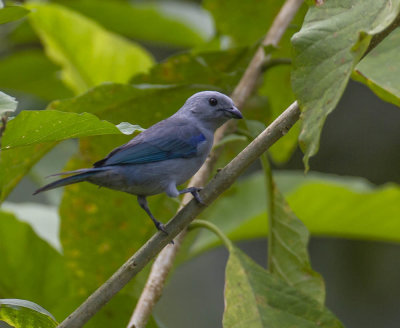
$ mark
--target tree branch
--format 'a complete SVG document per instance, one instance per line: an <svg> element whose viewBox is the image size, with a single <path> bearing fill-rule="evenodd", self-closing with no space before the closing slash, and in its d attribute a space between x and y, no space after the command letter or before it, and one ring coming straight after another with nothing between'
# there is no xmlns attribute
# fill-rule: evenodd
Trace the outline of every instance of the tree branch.
<svg viewBox="0 0 400 328"><path fill-rule="evenodd" d="M293 18L302 4L304 0L287 0L276 17L265 37L262 44L256 52L244 74L231 96L237 107L241 108L254 90L257 82L264 69L264 65L271 57L269 54L265 55L264 46L271 46L276 47ZM145 286L140 297L127 327L130 328L144 328L152 312L155 305L161 296L168 274L172 267L175 258L186 235L187 231L185 228L174 240L175 245L169 245L162 250L154 262ZM189 186L204 186L212 174L214 166L222 151L222 147L218 147L212 152L203 165L193 178L189 181ZM223 138L235 129L235 124L232 120L216 131L214 138L214 144L218 144ZM190 194L185 194L181 204L186 204L191 198Z"/></svg>
<svg viewBox="0 0 400 328"><path fill-rule="evenodd" d="M199 204L196 200L192 200L184 207L170 220L166 226L168 235L162 232L158 232L154 235L100 287L95 292L58 326L58 328L76 328L81 327L96 313L139 272L174 238L184 229L210 204L221 194L230 187L243 172L247 168L264 152L290 129L299 118L300 112L297 102L295 102L287 109L269 126L241 152L226 166L220 171L200 193L203 200L206 205Z"/></svg>

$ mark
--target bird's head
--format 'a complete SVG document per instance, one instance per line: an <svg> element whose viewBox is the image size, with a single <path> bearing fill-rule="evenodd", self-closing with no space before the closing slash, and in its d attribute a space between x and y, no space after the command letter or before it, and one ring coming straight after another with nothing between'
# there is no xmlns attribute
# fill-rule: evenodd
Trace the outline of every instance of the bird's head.
<svg viewBox="0 0 400 328"><path fill-rule="evenodd" d="M202 91L204 92L199 92L191 96L185 103L181 110L182 114L187 115L205 123L210 124L216 128L232 118L239 119L243 118L241 113L234 104L231 98L221 93L214 91Z"/></svg>

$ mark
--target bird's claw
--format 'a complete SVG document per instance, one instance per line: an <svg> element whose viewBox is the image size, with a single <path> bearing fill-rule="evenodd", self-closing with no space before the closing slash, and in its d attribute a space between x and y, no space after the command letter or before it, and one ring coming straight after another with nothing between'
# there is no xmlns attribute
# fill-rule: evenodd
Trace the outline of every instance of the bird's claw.
<svg viewBox="0 0 400 328"><path fill-rule="evenodd" d="M159 222L158 222L154 225L156 225L156 227L158 230L164 232L167 236L168 234L168 233L165 228L165 225L163 223Z"/></svg>
<svg viewBox="0 0 400 328"><path fill-rule="evenodd" d="M163 223L159 222L156 223L156 228L160 231L161 231L167 235L170 234L166 231L165 226ZM171 239L170 244L174 245L174 241L172 240Z"/></svg>
<svg viewBox="0 0 400 328"><path fill-rule="evenodd" d="M197 187L192 193L193 196L199 204L206 205L204 201L202 199L199 193L203 188Z"/></svg>

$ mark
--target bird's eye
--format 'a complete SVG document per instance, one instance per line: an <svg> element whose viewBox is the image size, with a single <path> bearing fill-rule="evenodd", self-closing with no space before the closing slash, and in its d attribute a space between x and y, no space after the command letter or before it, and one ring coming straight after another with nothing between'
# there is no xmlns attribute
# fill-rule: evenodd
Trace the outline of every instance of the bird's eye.
<svg viewBox="0 0 400 328"><path fill-rule="evenodd" d="M218 103L217 99L213 98L210 98L209 100L209 104L212 106L216 106Z"/></svg>

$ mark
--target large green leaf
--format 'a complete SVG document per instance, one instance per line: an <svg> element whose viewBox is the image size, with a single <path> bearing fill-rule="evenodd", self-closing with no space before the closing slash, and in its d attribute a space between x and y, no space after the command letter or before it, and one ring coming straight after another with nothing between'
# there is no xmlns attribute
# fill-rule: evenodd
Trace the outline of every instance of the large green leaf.
<svg viewBox="0 0 400 328"><path fill-rule="evenodd" d="M2 7L0 3L0 24L2 24L17 20L25 16L29 13L29 10L25 9L24 7L18 6L7 6L3 8Z"/></svg>
<svg viewBox="0 0 400 328"><path fill-rule="evenodd" d="M322 277L316 272L312 270L307 249L309 238L309 232L302 222L295 215L275 185L272 188L272 207L271 211L272 215L269 221L269 229L272 229L268 242L269 247L268 251L269 257L268 261L269 265L268 269L288 284L324 305L325 295L325 287Z"/></svg>
<svg viewBox="0 0 400 328"><path fill-rule="evenodd" d="M17 102L15 98L8 95L0 91L0 116L1 116L6 113L13 112L16 110L18 102Z"/></svg>
<svg viewBox="0 0 400 328"><path fill-rule="evenodd" d="M45 328L52 328L57 326L57 323L52 315L46 310L40 306L32 302L24 300L16 299L0 299L0 323L5 322L13 327L18 328L34 328L38 327Z"/></svg>
<svg viewBox="0 0 400 328"><path fill-rule="evenodd" d="M246 1L236 0L205 0L203 3L204 7L212 13L218 31L223 34L232 37L234 44L239 45L251 45L258 41L264 36L283 3L281 0L272 0L268 1L250 0Z"/></svg>
<svg viewBox="0 0 400 328"><path fill-rule="evenodd" d="M291 87L291 81L290 77L292 69L291 61L292 53L292 48L290 40L294 33L298 31L301 26L308 8L304 3L283 36L279 44L278 48L271 52L271 57L270 61L266 63L266 70L263 76L263 83L258 90L259 95L266 96L268 101L267 112L267 116L262 119L263 123L267 125L271 123L296 99ZM284 163L289 159L296 147L299 131L299 124L295 124L289 131L284 138L280 138L269 150L269 154L275 163Z"/></svg>
<svg viewBox="0 0 400 328"><path fill-rule="evenodd" d="M289 206L275 183L268 158L265 153L260 159L264 170L265 179L265 183L267 194L265 201L267 204L268 227L269 231L268 236L268 268L270 272L278 277L304 294L318 301L319 303L324 304L325 298L325 287L322 277L316 272L312 270L308 253L309 232L302 222L298 219Z"/></svg>
<svg viewBox="0 0 400 328"><path fill-rule="evenodd" d="M194 84L215 86L214 88L222 88L226 93L231 92L240 79L254 54L255 48L237 48L224 51L216 51L193 53L186 53L173 56L169 58L165 61L153 67L148 74L138 75L131 81L135 83L168 84Z"/></svg>
<svg viewBox="0 0 400 328"><path fill-rule="evenodd" d="M2 202L19 182L29 171L37 161L38 161L50 150L58 143L54 142L52 143L38 144L32 147L30 146L13 149L5 151L1 151L0 156L0 202Z"/></svg>
<svg viewBox="0 0 400 328"><path fill-rule="evenodd" d="M65 83L78 94L104 81L121 82L127 82L134 74L147 71L153 62L152 58L144 49L122 37L109 32L93 21L80 14L58 5L47 3L28 5L33 11L29 17L30 21L44 44L48 56L63 67L62 76Z"/></svg>
<svg viewBox="0 0 400 328"><path fill-rule="evenodd" d="M367 48L372 35L384 30L395 18L400 10L400 1L372 0L333 0L325 1L322 5L310 7L301 30L292 39L295 52L294 63L294 71L292 75L293 89L301 107L303 122L300 137L300 144L304 152L304 161L307 171L309 158L317 152L321 130L328 114L334 109L343 93L353 69Z"/></svg>
<svg viewBox="0 0 400 328"><path fill-rule="evenodd" d="M109 122L100 120L92 114L88 113L81 113L81 114L51 110L43 111L22 111L16 118L9 122L6 132L3 137L2 144L2 149L11 149L16 147L29 146L49 142L59 141L71 138L78 138L97 135L118 134L122 133L116 126ZM141 127L137 127L137 131L142 131Z"/></svg>
<svg viewBox="0 0 400 328"><path fill-rule="evenodd" d="M398 200L400 196L400 187L391 183L377 188L360 178L340 177L327 174L319 174L312 172L306 177L301 173L292 173L287 172L274 175L279 188L283 193L290 207L296 215L306 226L313 235L400 242L400 223L398 219L398 213L400 213L400 204ZM225 196L205 211L202 217L210 220L224 231L232 240L239 240L263 237L267 236L268 230L266 223L266 198L264 177L260 174L254 174L235 184ZM216 245L218 241L215 237L201 232L200 237L192 247L192 255Z"/></svg>
<svg viewBox="0 0 400 328"><path fill-rule="evenodd" d="M46 241L54 248L60 252L62 251L59 239L59 222L58 207L51 205L47 205L39 203L30 203L26 202L22 203L4 202L2 205L2 210L12 212L20 221L28 223L39 237Z"/></svg>
<svg viewBox="0 0 400 328"><path fill-rule="evenodd" d="M400 196L400 189L397 185L389 184L378 188L374 188L365 186L365 190L357 190L335 183L327 184L322 181L306 184L289 195L288 201L295 212L305 223L314 234L319 235L326 235L350 238L360 238L365 239L398 242L400 241L398 213L400 213L400 204L398 200ZM312 195L321 195L322 193L323 197L312 198Z"/></svg>
<svg viewBox="0 0 400 328"><path fill-rule="evenodd" d="M352 77L356 80L361 82L369 86L371 90L384 100L400 106L400 69L397 64L400 59L400 28L397 28L363 59L356 67Z"/></svg>
<svg viewBox="0 0 400 328"><path fill-rule="evenodd" d="M69 313L76 304L71 299L70 286L68 276L62 255L37 236L28 224L20 222L11 214L0 210L0 257L2 265L0 275L0 297L20 298L30 300L43 306L57 318L61 318Z"/></svg>
<svg viewBox="0 0 400 328"><path fill-rule="evenodd" d="M268 96L268 100L269 108L267 122L269 124L281 114L289 105L295 101L295 97L292 91L290 81L290 76L292 68L290 64L285 66L277 66L270 69L264 74L264 83L260 90L260 94ZM281 138L270 148L269 152L276 163L284 163L289 159L296 147L299 131L299 125L295 124L283 138Z"/></svg>
<svg viewBox="0 0 400 328"><path fill-rule="evenodd" d="M77 1L65 0L58 2L83 14L97 21L109 30L128 37L148 42L188 47L195 46L203 43L209 35L205 34L203 29L198 27L196 28L190 18L202 19L202 22L208 22L206 13L200 7L190 4L169 2L167 7L161 2L142 3L125 1L91 0L81 0ZM183 11L184 16L179 15Z"/></svg>
<svg viewBox="0 0 400 328"><path fill-rule="evenodd" d="M44 55L42 51L36 50L22 50L6 57L2 57L0 61L0 88L10 89L32 94L46 100L53 100L72 96L72 92L63 84L59 76L60 68L54 64Z"/></svg>
<svg viewBox="0 0 400 328"><path fill-rule="evenodd" d="M150 125L168 117L178 110L193 93L203 90L202 86L190 85L153 86L143 85L105 84L92 89L78 97L54 102L50 104L48 108L61 111L74 112L81 112L85 111L94 114L99 117L115 123L122 121L128 121L137 124L146 128Z"/></svg>
<svg viewBox="0 0 400 328"><path fill-rule="evenodd" d="M229 258L226 269L225 296L225 310L223 320L223 328L234 328L245 327L260 328L264 327L273 328L305 327L309 328L316 327L343 327L339 320L328 310L323 305L301 293L297 290L263 269L238 249L231 247Z"/></svg>

